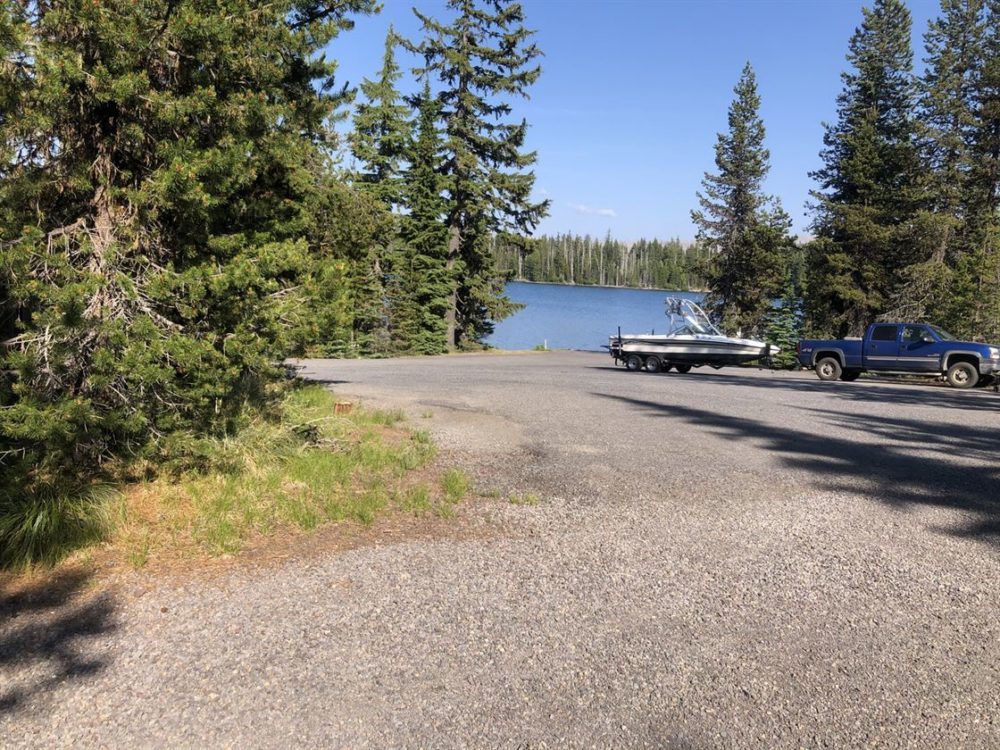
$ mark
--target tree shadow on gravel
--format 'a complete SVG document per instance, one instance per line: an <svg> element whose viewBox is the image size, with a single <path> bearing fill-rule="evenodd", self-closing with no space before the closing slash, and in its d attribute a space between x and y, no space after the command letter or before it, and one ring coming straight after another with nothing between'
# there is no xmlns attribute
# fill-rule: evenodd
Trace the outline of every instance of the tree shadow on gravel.
<svg viewBox="0 0 1000 750"><path fill-rule="evenodd" d="M852 383L830 382L791 376L778 372L762 377L753 377L750 370L744 374L714 372L666 373L653 376L643 372L626 374L631 377L664 378L667 386L671 379L704 379L714 384L755 389L789 391L832 395L839 400L856 403L880 403L893 405L920 406L980 411L989 410L1000 410L1000 396L989 387L962 391L941 385L934 385L928 380L909 381L890 379L871 380L866 378ZM622 369L605 366L592 369Z"/></svg>
<svg viewBox="0 0 1000 750"><path fill-rule="evenodd" d="M911 419L848 415L821 409L806 409L813 417L810 432L718 412L607 394L593 394L638 408L652 416L674 420L728 439L752 443L780 456L781 462L789 468L809 473L813 486L825 490L869 494L881 502L904 509L915 504L959 510L973 517L970 523L946 533L975 538L1000 546L1000 464L996 460L998 440L997 429ZM858 433L860 439L874 436L885 442L871 443L825 433L844 430ZM979 461L978 465L959 464L952 460L955 456Z"/></svg>
<svg viewBox="0 0 1000 750"><path fill-rule="evenodd" d="M0 674L6 675L0 681L0 715L15 711L27 701L65 682L95 674L107 666L106 660L87 655L87 646L95 640L114 631L114 605L109 593L89 597L83 592L91 574L79 571L71 571L30 583L17 582L11 577L0 577ZM22 670L25 681L16 681L9 676Z"/></svg>

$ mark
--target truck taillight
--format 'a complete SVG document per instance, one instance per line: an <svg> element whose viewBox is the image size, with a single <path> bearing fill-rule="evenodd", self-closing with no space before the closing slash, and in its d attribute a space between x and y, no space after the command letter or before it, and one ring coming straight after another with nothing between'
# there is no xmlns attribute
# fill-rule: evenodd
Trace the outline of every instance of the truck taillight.
<svg viewBox="0 0 1000 750"><path fill-rule="evenodd" d="M801 340L797 340L796 345L796 353L797 355L801 353Z"/></svg>

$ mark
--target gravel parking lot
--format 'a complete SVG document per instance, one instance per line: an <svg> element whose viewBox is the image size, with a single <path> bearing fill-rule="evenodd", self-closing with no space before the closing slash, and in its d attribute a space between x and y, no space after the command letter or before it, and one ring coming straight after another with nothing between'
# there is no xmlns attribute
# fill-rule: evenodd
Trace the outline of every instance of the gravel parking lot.
<svg viewBox="0 0 1000 750"><path fill-rule="evenodd" d="M233 573L222 579L151 588L146 595L69 597L58 591L32 603L0 594L0 746L215 747L895 747L997 747L1000 743L1000 464L997 460L1000 396L988 390L961 392L924 383L821 383L810 373L729 370L651 375L614 369L603 354L554 353L363 361L308 361L304 373L370 405L402 407L493 499L478 501L470 511L499 532L475 538L385 544ZM529 492L542 499L537 505L512 505L506 498Z"/></svg>

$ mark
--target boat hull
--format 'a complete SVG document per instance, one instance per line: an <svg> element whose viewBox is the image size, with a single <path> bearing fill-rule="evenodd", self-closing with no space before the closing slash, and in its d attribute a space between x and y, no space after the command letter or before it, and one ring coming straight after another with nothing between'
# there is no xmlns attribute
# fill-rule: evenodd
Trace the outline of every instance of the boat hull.
<svg viewBox="0 0 1000 750"><path fill-rule="evenodd" d="M609 344L612 355L623 360L633 353L643 357L656 356L666 363L717 366L736 365L755 361L774 354L777 350L760 341L709 336L658 336L624 335L610 337Z"/></svg>

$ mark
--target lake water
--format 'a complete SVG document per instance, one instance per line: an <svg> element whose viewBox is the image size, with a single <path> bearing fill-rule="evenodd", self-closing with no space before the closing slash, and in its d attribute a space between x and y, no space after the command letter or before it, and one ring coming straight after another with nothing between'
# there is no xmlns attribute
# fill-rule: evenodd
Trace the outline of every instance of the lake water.
<svg viewBox="0 0 1000 750"><path fill-rule="evenodd" d="M702 293L512 282L505 289L513 301L526 305L524 309L496 325L494 333L486 339L487 343L499 349L531 349L544 343L550 348L600 351L620 324L622 333L665 332L668 319L665 314L664 300L668 295L701 301Z"/></svg>

